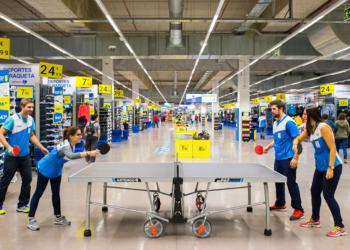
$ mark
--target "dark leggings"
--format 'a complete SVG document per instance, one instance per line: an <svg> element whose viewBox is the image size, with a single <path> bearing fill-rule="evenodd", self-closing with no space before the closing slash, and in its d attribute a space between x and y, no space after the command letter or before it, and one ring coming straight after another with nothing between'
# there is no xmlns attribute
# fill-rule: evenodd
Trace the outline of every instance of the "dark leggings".
<svg viewBox="0 0 350 250"><path fill-rule="evenodd" d="M326 172L320 172L316 170L315 171L311 188L312 204L312 211L313 209L312 219L317 222L320 218L321 196L322 192L328 206L331 211L334 221L334 226L344 227L343 222L342 224L342 219L339 206L334 196L339 182L340 177L342 173L342 166L340 165L334 169L334 175L332 179L328 180L325 180Z"/></svg>
<svg viewBox="0 0 350 250"><path fill-rule="evenodd" d="M61 215L60 194L60 192L61 176L51 179L44 176L38 172L37 184L36 189L30 203L30 208L29 217L35 217L35 215L39 202L39 201L45 190L49 181L50 181L52 193L52 202L54 210L54 215L56 216Z"/></svg>

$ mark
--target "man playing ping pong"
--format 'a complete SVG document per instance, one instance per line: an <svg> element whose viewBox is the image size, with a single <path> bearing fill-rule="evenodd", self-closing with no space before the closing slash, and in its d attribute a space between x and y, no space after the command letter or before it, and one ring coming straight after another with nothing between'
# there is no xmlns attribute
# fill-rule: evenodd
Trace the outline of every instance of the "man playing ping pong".
<svg viewBox="0 0 350 250"><path fill-rule="evenodd" d="M275 157L274 170L287 177L287 184L291 199L291 205L294 210L293 214L290 216L290 220L297 220L303 218L304 212L302 205L299 187L296 181L296 175L297 169L291 166L297 161L298 156L293 150L293 140L300 134L297 126L293 119L284 113L285 105L281 100L275 100L270 103L272 114L276 120L274 121L273 130L274 140L264 148L264 153L268 153L270 148L274 147L275 153ZM282 211L287 209L285 198L285 183L276 183L276 200L274 205L270 207L270 210L275 210Z"/></svg>
<svg viewBox="0 0 350 250"><path fill-rule="evenodd" d="M21 191L20 193L19 200L16 211L19 212L28 213L29 209L28 205L30 197L30 193L32 177L32 171L29 156L30 151L29 148L29 140L45 154L49 153L48 152L34 134L35 128L34 118L30 116L34 109L34 102L30 99L21 99L21 112L13 115L6 120L0 130L0 143L2 143L6 149L6 156L4 164L4 171L3 176L0 181L0 215L5 215L7 210L3 209L3 202L4 202L8 187L17 170L19 171L22 179ZM8 141L3 137L7 134L8 136Z"/></svg>

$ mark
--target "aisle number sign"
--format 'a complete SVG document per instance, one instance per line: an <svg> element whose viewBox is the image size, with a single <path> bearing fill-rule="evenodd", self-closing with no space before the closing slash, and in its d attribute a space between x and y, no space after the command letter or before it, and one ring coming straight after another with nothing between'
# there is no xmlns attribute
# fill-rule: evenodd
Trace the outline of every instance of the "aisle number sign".
<svg viewBox="0 0 350 250"><path fill-rule="evenodd" d="M92 81L93 83L92 77L78 76L76 78L76 87L79 88L91 88L92 86Z"/></svg>
<svg viewBox="0 0 350 250"><path fill-rule="evenodd" d="M320 88L320 94L323 95L333 94L335 90L334 89L334 84L324 84L326 85L321 85Z"/></svg>
<svg viewBox="0 0 350 250"><path fill-rule="evenodd" d="M112 92L112 85L103 84L99 84L101 85L98 85L98 90L99 94L111 94Z"/></svg>
<svg viewBox="0 0 350 250"><path fill-rule="evenodd" d="M224 108L227 109L234 108L236 105L236 103L227 103L229 104L224 104Z"/></svg>
<svg viewBox="0 0 350 250"><path fill-rule="evenodd" d="M9 116L10 104L10 97L1 97L0 100L0 124L4 123L8 117Z"/></svg>
<svg viewBox="0 0 350 250"><path fill-rule="evenodd" d="M54 109L54 121L52 122L57 123L61 123L63 118L63 104L55 104Z"/></svg>
<svg viewBox="0 0 350 250"><path fill-rule="evenodd" d="M63 65L57 64L53 64L44 62L40 62L39 67L39 75L43 77L53 78L57 79L61 79L63 76Z"/></svg>
<svg viewBox="0 0 350 250"><path fill-rule="evenodd" d="M251 100L252 104L260 104L260 98L254 98L253 100L252 98L252 102Z"/></svg>
<svg viewBox="0 0 350 250"><path fill-rule="evenodd" d="M17 98L27 98L32 99L33 97L33 87L31 86L18 86L17 89Z"/></svg>
<svg viewBox="0 0 350 250"><path fill-rule="evenodd" d="M271 94L270 96L266 96L264 97L264 101L265 103L269 103L273 101L273 97Z"/></svg>
<svg viewBox="0 0 350 250"><path fill-rule="evenodd" d="M128 106L128 111L132 111L133 110L133 106Z"/></svg>
<svg viewBox="0 0 350 250"><path fill-rule="evenodd" d="M114 90L114 96L115 98L119 98L124 97L124 91L122 90Z"/></svg>
<svg viewBox="0 0 350 250"><path fill-rule="evenodd" d="M65 95L64 98L64 104L67 105L71 104L71 96L69 95Z"/></svg>
<svg viewBox="0 0 350 250"><path fill-rule="evenodd" d="M348 99L340 99L339 102L339 106L342 107L348 107Z"/></svg>
<svg viewBox="0 0 350 250"><path fill-rule="evenodd" d="M282 93L278 94L276 94L276 99L278 100L285 101L286 99L286 95Z"/></svg>
<svg viewBox="0 0 350 250"><path fill-rule="evenodd" d="M142 102L141 98L137 98L134 100L134 104L141 104Z"/></svg>
<svg viewBox="0 0 350 250"><path fill-rule="evenodd" d="M10 58L10 39L6 38L0 38L0 59L2 59L9 60Z"/></svg>

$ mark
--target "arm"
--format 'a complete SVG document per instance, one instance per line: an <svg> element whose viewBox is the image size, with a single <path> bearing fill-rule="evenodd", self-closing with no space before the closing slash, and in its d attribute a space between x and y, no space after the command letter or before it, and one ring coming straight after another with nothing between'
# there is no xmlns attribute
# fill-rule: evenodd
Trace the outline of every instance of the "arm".
<svg viewBox="0 0 350 250"><path fill-rule="evenodd" d="M98 139L100 139L101 131L99 128L97 133Z"/></svg>
<svg viewBox="0 0 350 250"><path fill-rule="evenodd" d="M264 152L265 154L269 152L268 151L274 146L274 141L272 141L272 142L268 144L268 145L264 147Z"/></svg>
<svg viewBox="0 0 350 250"><path fill-rule="evenodd" d="M63 155L67 157L67 158L72 160L77 159L83 158L87 156L95 156L99 153L98 152L97 150L91 151L78 152L78 153L73 152L71 147L68 145L59 149L58 154L59 152L59 155L63 156Z"/></svg>
<svg viewBox="0 0 350 250"><path fill-rule="evenodd" d="M30 141L42 151L45 155L49 153L49 152L40 142L33 132L32 133L32 134L30 138Z"/></svg>
<svg viewBox="0 0 350 250"><path fill-rule="evenodd" d="M326 126L323 126L321 129L321 133L323 138L325 141L330 152L329 161L328 165L329 167L327 171L326 178L326 179L330 179L333 178L333 172L334 164L336 157L336 147L334 139L333 133L330 127Z"/></svg>
<svg viewBox="0 0 350 250"><path fill-rule="evenodd" d="M0 130L0 143L4 145L4 146L8 151L9 153L13 154L13 149L8 143L5 137L6 133L7 135L8 130L3 127L1 127Z"/></svg>

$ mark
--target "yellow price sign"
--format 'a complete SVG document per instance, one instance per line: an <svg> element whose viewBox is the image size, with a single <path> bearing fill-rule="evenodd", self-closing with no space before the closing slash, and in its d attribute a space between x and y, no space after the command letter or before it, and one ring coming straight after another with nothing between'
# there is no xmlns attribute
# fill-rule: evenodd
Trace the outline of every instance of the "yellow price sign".
<svg viewBox="0 0 350 250"><path fill-rule="evenodd" d="M39 74L40 76L45 77L51 78L60 79L63 77L63 65L57 64L53 64L44 62L40 62L39 67L40 67Z"/></svg>
<svg viewBox="0 0 350 250"><path fill-rule="evenodd" d="M264 101L265 103L269 103L273 101L273 97L271 94L270 96L266 96L264 97Z"/></svg>
<svg viewBox="0 0 350 250"><path fill-rule="evenodd" d="M342 99L340 100L339 101L339 106L342 107L348 107L348 103L349 105L348 100L349 99Z"/></svg>
<svg viewBox="0 0 350 250"><path fill-rule="evenodd" d="M323 95L333 94L334 92L334 84L324 84L326 85L321 85L320 88L320 94Z"/></svg>
<svg viewBox="0 0 350 250"><path fill-rule="evenodd" d="M17 87L17 98L27 98L32 99L33 97L33 87L29 86L21 86Z"/></svg>
<svg viewBox="0 0 350 250"><path fill-rule="evenodd" d="M252 98L252 102L251 100L252 104L260 104L260 98L254 98L253 100Z"/></svg>
<svg viewBox="0 0 350 250"><path fill-rule="evenodd" d="M54 113L63 113L63 105L61 104L58 104L54 105Z"/></svg>
<svg viewBox="0 0 350 250"><path fill-rule="evenodd" d="M0 97L0 110L10 110L10 97Z"/></svg>
<svg viewBox="0 0 350 250"><path fill-rule="evenodd" d="M64 104L67 105L71 104L71 96L67 95L65 96L64 97Z"/></svg>
<svg viewBox="0 0 350 250"><path fill-rule="evenodd" d="M133 110L133 106L128 106L128 111L132 111Z"/></svg>
<svg viewBox="0 0 350 250"><path fill-rule="evenodd" d="M134 99L134 104L141 104L142 102L141 98L138 98Z"/></svg>
<svg viewBox="0 0 350 250"><path fill-rule="evenodd" d="M103 107L111 107L111 103L105 103L104 102Z"/></svg>
<svg viewBox="0 0 350 250"><path fill-rule="evenodd" d="M224 104L224 108L227 109L234 108L236 105L236 103L227 103L229 104Z"/></svg>
<svg viewBox="0 0 350 250"><path fill-rule="evenodd" d="M124 91L122 90L114 90L114 96L115 98L119 98L124 97Z"/></svg>
<svg viewBox="0 0 350 250"><path fill-rule="evenodd" d="M98 90L99 94L111 94L112 92L112 86L110 85L105 84L101 84L99 85L98 86Z"/></svg>
<svg viewBox="0 0 350 250"><path fill-rule="evenodd" d="M93 81L92 77L78 76L76 78L76 87L79 88L90 88L92 87L92 83Z"/></svg>
<svg viewBox="0 0 350 250"><path fill-rule="evenodd" d="M285 101L286 99L286 95L282 93L278 94L276 94L276 99L278 100Z"/></svg>
<svg viewBox="0 0 350 250"><path fill-rule="evenodd" d="M2 59L9 60L10 58L10 39L6 38L0 38L0 59Z"/></svg>
<svg viewBox="0 0 350 250"><path fill-rule="evenodd" d="M94 115L95 113L95 109L93 105L91 106L90 107L90 115Z"/></svg>

